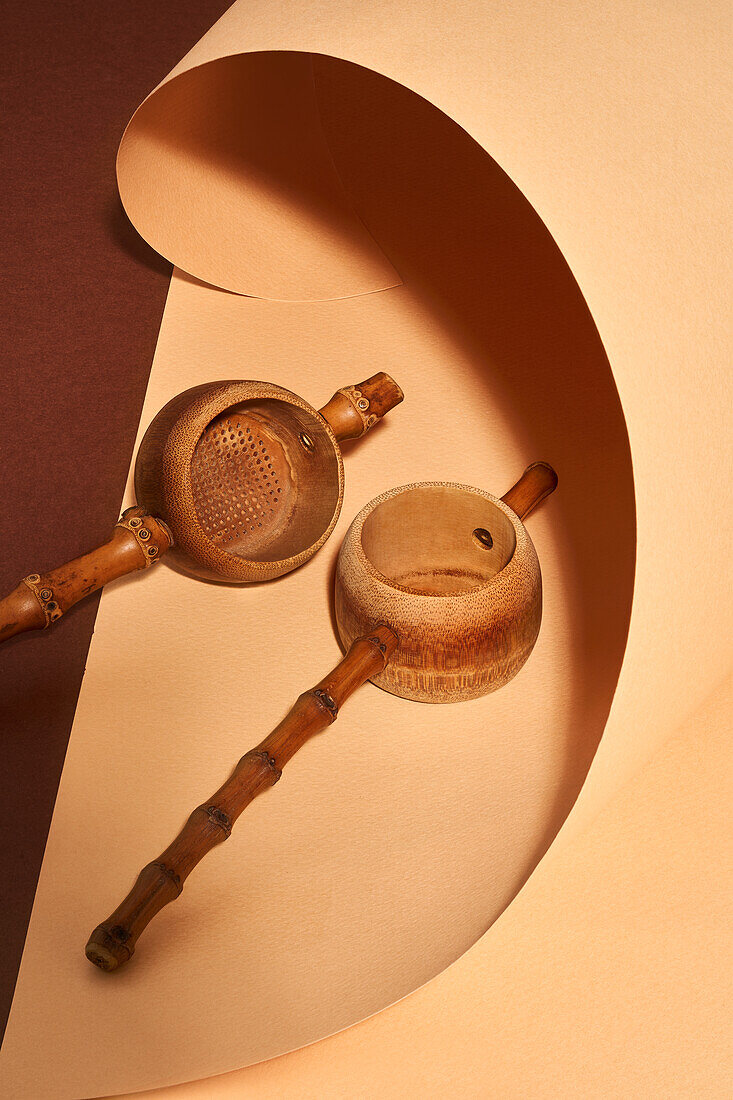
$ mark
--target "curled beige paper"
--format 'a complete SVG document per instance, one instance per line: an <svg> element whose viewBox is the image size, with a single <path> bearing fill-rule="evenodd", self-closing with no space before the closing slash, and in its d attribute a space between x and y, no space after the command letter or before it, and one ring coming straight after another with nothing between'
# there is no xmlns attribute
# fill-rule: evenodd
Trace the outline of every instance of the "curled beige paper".
<svg viewBox="0 0 733 1100"><path fill-rule="evenodd" d="M271 299L331 299L398 286L399 276L351 207L327 145L316 106L312 58L306 54L230 56L194 69L163 85L139 107L123 138L116 161L120 193L128 214L146 241L184 271L224 289Z"/></svg>
<svg viewBox="0 0 733 1100"><path fill-rule="evenodd" d="M271 1096L331 1100L354 1096L423 1097L530 1097L545 1100L561 1097L726 1097L730 1078L730 972L724 962L730 955L731 937L727 918L732 880L728 812L732 796L729 735L733 682L729 679L678 728L640 771L613 794L597 817L560 850L554 848L542 865L542 884L534 879L483 940L426 987L366 1023L286 1057L215 1078L145 1094L152 1100L268 1100Z"/></svg>
<svg viewBox="0 0 733 1100"><path fill-rule="evenodd" d="M605 359L582 300L538 221L487 158L494 187L459 178L516 215L483 235L466 219L461 240L484 245L485 281L474 287L475 266L466 263L454 298L436 268L421 268L428 280L378 295L301 307L232 298L183 278L175 279L160 340L144 421L170 392L203 377L197 355L221 365L220 377L240 374L243 343L278 368L278 379L301 390L336 379L334 363L404 362L404 387L421 393L419 417L399 427L403 448L378 455L378 435L349 456L351 510L380 487L413 477L504 478L538 445L559 467L567 495L537 517L536 536L548 582L543 644L513 689L462 714L459 732L482 757L439 813L434 794L454 751L455 730L429 729L431 708L420 708L422 768L407 772L401 764L408 724L396 703L374 691L352 710L357 739L335 741L292 774L290 798L264 804L248 824L262 862L237 881L237 854L225 852L229 872L203 878L186 914L172 912L167 933L150 942L148 979L139 968L111 1002L68 958L50 989L44 944L63 913L70 938L85 936L87 914L142 862L144 841L178 823L186 791L221 772L216 759L234 760L241 743L233 730L190 741L190 712L214 713L241 688L241 666L251 667L261 721L276 719L283 678L281 639L259 666L241 621L286 614L296 624L312 623L313 585L327 587L329 555L267 593L180 589L169 572L154 593L129 584L104 597L4 1051L7 1080L43 1086L37 1040L63 1070L62 1089L128 1089L219 1070L322 1035L372 1009L353 995L374 994L374 1009L414 987L470 945L521 884L572 802L603 726L623 647L633 551L633 514L624 426ZM534 85L524 69L509 70L517 12L493 20L491 44L455 55L482 19L451 21L436 7L430 33L394 6L389 36L376 38L350 5L321 9L319 25L278 27L263 5L236 5L188 61L255 48L312 48L382 69L437 103L497 155L542 213L575 271L606 341L622 395L640 415L659 381L652 343L662 316L641 317L643 296L626 306L622 324L612 306L639 251L598 217L598 193L619 203L589 166L592 194L577 167L571 185L539 159L548 144L547 127L550 90ZM600 807L626 775L665 737L673 714L703 697L725 663L717 645L684 609L661 598L685 575L683 560L652 551L682 531L687 554L699 552L702 536L679 506L679 486L668 477L662 437L633 432L643 557L626 668L606 737L567 836ZM105 837L85 847L74 814L89 792L86 753L96 751L102 712L106 736L125 737L138 787L103 779L95 803L117 830L120 864L100 872L79 913L79 881L58 882L59 867L102 865ZM121 675L165 708L172 740L155 748L153 772L165 773L165 796L145 766L151 749L141 731L143 697L112 719L103 706ZM334 904L337 863L357 904L371 869L386 869L369 914L406 918L404 939L389 941ZM245 966L232 975L229 926L211 930L212 889L242 917L240 944L256 934ZM280 870L274 897L268 871L285 852L300 805L323 813L304 844ZM709 409L707 383L681 378L673 409L686 405L689 427ZM119 646L119 629L135 637L138 617L158 614L157 664L146 647ZM191 984L190 1000L160 951L179 935ZM664 661L684 651L703 660L684 685L665 676ZM699 476L714 448L704 440L693 449L683 433L678 452ZM116 1054L103 1042L113 1016L133 1019L137 1024ZM516 91L510 108L484 67L489 48ZM369 801L370 764L382 760L391 738L393 771ZM283 973L257 997L255 961L295 965ZM333 641L326 622L313 629L309 662L331 657ZM196 1004L219 997L237 1017L203 1023ZM58 1032L58 998L72 989L79 1014ZM267 953L267 933L280 952L305 934L312 949L305 977L302 951ZM344 784L337 793L323 778L321 761L334 754ZM678 317L676 333L687 341L709 335L690 317ZM499 304L485 329L476 302L489 287ZM649 666L649 613L667 611ZM587 495L592 472L603 468L605 492L599 500ZM313 922L295 921L313 901L313 881L323 884ZM405 877L405 854L418 839L420 870ZM334 968L315 999L312 982L320 963ZM341 146L343 180L361 150ZM233 665L215 655L223 637L238 653ZM563 44L571 56L589 45L580 31ZM179 608L192 608L190 635L181 638ZM601 134L593 157L613 152L612 136ZM400 220L394 217L386 250L399 246ZM653 299L664 279L655 267L646 290ZM82 1057L92 1032L100 1064ZM719 591L715 577L702 580L708 602ZM421 275L418 253L402 248L401 255ZM541 51L541 17L527 46ZM349 935L335 952L335 934L345 920ZM445 433L445 405L453 406L452 433ZM187 684L185 706L174 697L180 680ZM347 82L350 78L325 69L321 79ZM196 606L212 617L202 634ZM396 439L397 416L380 434ZM486 742L487 717L501 735ZM532 296L518 289L530 269ZM292 670L303 675L305 659L294 655ZM373 749L369 728L387 738ZM207 968L194 969L208 944ZM308 892L286 889L307 880Z"/></svg>

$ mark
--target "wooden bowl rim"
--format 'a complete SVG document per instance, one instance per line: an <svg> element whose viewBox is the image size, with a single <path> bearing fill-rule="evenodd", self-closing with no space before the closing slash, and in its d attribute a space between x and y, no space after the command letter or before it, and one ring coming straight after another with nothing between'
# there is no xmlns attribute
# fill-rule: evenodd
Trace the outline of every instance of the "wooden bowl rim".
<svg viewBox="0 0 733 1100"><path fill-rule="evenodd" d="M181 530L177 532L177 544L186 555L199 565L205 550L207 568L220 569L222 581L237 580L237 573L243 581L257 580L257 573L269 578L275 568L280 576L302 565L323 546L333 532L341 512L344 490L344 474L343 459L337 439L327 420L308 402L293 392L268 382L255 380L215 380L212 384L220 387L206 395L200 408L192 415L191 406L182 411L170 429L163 448L163 493L168 501L176 501ZM248 401L266 399L278 400L299 408L312 416L330 441L337 463L338 494L331 520L317 540L296 554L284 559L254 560L224 550L211 540L202 528L194 502L191 481L191 462L199 439L209 423L229 407Z"/></svg>
<svg viewBox="0 0 733 1100"><path fill-rule="evenodd" d="M372 579L386 587L418 599L429 601L444 600L462 601L484 595L499 578L511 578L512 574L525 568L522 560L528 550L538 559L530 536L519 517L504 501L485 490L461 483L440 481L424 481L409 483L395 487L380 494L363 507L352 522L342 545L342 551L353 554L361 567ZM432 593L419 592L389 579L375 566L364 550L362 542L362 532L364 524L371 514L386 501L404 493L425 488L446 488L470 493L489 501L508 517L515 531L516 541L514 550L506 565L485 582L464 592Z"/></svg>

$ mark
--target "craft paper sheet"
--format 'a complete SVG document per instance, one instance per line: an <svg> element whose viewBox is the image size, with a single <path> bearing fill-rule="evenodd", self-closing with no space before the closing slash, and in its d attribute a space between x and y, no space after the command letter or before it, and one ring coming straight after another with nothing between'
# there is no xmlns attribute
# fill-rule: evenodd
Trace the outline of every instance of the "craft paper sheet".
<svg viewBox="0 0 733 1100"><path fill-rule="evenodd" d="M388 363L405 388L421 395L408 419L408 401L370 437L348 449L344 514L334 538L309 566L271 585L242 589L200 584L163 567L105 592L94 636L3 1054L11 1088L31 1082L37 1096L100 1094L227 1070L236 1061L255 1062L320 1038L382 1008L439 972L479 937L527 877L569 808L602 729L618 665L602 671L595 693L577 689L576 674L587 658L580 640L606 628L578 596L578 580L565 563L588 531L539 512L532 530L543 559L546 591L543 635L531 662L506 692L455 708L413 705L368 686L344 707L337 725L296 757L272 793L254 802L226 845L198 867L181 898L145 932L133 964L113 976L95 971L82 955L87 934L127 890L137 870L162 849L192 807L217 786L244 750L271 729L297 695L339 659L329 606L335 556L349 516L389 485L437 477L507 488L534 453L514 435L507 413L488 398L488 384L405 288L333 302L283 304L223 293L177 275L172 283L143 421L177 390L204 379L206 364L217 363L221 377L236 377L246 344L248 363L267 364L279 382L324 402L341 381L368 376L374 362ZM201 1003L226 1003L226 1015L199 1013ZM43 1066L48 1057L60 1067L52 1084ZM614 640L619 661L625 623L619 622ZM110 767L110 746L123 746L120 761ZM55 929L64 926L66 944L60 957ZM565 472L569 493L582 466ZM38 1034L44 1035L44 1063L38 1059ZM605 588L597 586L596 604L605 607ZM442 427L449 405L453 430ZM161 734L151 740L151 715ZM91 1035L98 1055L87 1058ZM71 997L76 1011L61 1011ZM455 440L473 441L467 452Z"/></svg>
<svg viewBox="0 0 733 1100"><path fill-rule="evenodd" d="M313 247L320 284L309 284L298 260L266 298L331 297L330 301L268 301L256 297L257 256L241 260L234 295L177 272L172 283L140 429L171 394L209 377L270 377L320 404L339 385L388 368L408 395L380 430L347 451L344 514L330 544L308 567L268 587L238 590L197 584L165 568L110 589L102 600L0 1065L7 1095L90 1096L141 1089L225 1071L324 1038L440 976L399 1005L302 1052L189 1091L191 1095L243 1095L443 1094L460 1067L464 1095L483 1095L489 1074L503 1095L589 1094L605 1072L669 1095L670 1052L680 1043L675 1021L657 1030L643 1066L613 1058L626 1028L657 1019L671 984L649 981L628 1003L629 981L649 957L637 940L645 927L658 934L661 901L676 898L658 963L688 983L698 949L668 953L686 911L680 873L671 886L664 852L688 867L701 840L718 841L719 780L725 745L714 740L724 720L716 704L692 729L709 733L710 757L698 765L685 733L620 795L619 790L719 686L728 666L724 567L690 573L709 553L708 506L725 534L716 453L725 414L719 338L710 319L724 314L723 288L709 274L723 263L722 235L709 216L723 161L712 139L715 15L680 6L674 18L617 2L612 20L590 24L580 5L554 12L520 4L504 11L381 4L382 20L350 3L278 7L237 3L176 71L257 49L307 50L346 58L421 93L426 109L374 78L315 59L315 103L339 186L313 143L313 174L343 247ZM327 605L334 557L349 518L365 500L394 483L431 478L466 481L500 493L537 456L554 461L562 479L557 495L529 521L546 579L543 631L531 663L503 693L458 708L425 708L365 687L331 731L293 761L278 788L249 809L230 842L195 873L180 900L147 930L133 965L113 977L97 973L82 958L85 936L177 829L186 813L338 655ZM430 166L421 142L401 157L386 137L415 135L410 120L459 158L451 192L440 156ZM312 240L312 202L300 218L296 192L277 224L295 243ZM680 771L689 776L689 833L664 808ZM691 1034L710 1027L715 995L688 1003ZM718 882L705 875L689 887L707 915ZM269 194L243 188L259 224L272 210ZM705 157L705 173L678 155L677 134ZM483 150L489 151L533 205L562 251L559 255L539 219ZM433 104L466 129L475 146L431 114ZM545 1029L557 1024L568 1057L558 1057ZM635 548L638 555L630 633L624 656ZM384 127L357 109L362 87ZM708 967L704 988L724 993L718 970ZM547 855L540 861L580 790L580 799ZM417 199L406 220L397 216L412 188ZM628 426L638 512L635 533ZM616 1029L587 1026L607 1012ZM433 204L437 232L422 237ZM164 734L151 743L149 713ZM718 1085L711 1057L705 1087ZM640 850L647 823L655 842Z"/></svg>
<svg viewBox="0 0 733 1100"><path fill-rule="evenodd" d="M673 734L658 753L608 800L602 811L561 850L553 848L545 859L549 881L534 879L481 941L434 981L389 1010L325 1042L245 1070L148 1094L158 1100L269 1100L273 1095L308 1100L360 1096L553 1098L558 1097L727 1097L730 1077L731 1000L729 909L731 869L728 812L732 796L730 737L733 682L729 679Z"/></svg>

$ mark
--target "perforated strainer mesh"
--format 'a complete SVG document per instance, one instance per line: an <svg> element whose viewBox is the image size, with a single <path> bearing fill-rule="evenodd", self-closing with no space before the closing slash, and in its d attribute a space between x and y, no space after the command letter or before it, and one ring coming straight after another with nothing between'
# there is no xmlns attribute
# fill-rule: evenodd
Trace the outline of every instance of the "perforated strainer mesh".
<svg viewBox="0 0 733 1100"><path fill-rule="evenodd" d="M291 471L282 446L275 436L257 416L231 408L210 423L200 438L195 450L191 466L191 480L194 503L202 526L210 540L230 552L250 556L277 536L288 519L288 501L292 484Z"/></svg>

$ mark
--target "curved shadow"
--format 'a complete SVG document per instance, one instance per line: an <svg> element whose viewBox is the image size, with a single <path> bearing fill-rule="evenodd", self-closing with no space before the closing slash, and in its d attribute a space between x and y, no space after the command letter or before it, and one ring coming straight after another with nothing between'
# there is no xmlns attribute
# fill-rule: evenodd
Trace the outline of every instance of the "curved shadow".
<svg viewBox="0 0 733 1100"><path fill-rule="evenodd" d="M625 648L632 599L636 537L633 477L626 424L606 352L581 291L556 243L530 203L483 148L439 109L397 83L351 63L320 56L315 61L316 87L324 128L339 174L355 208L396 268L463 355L483 365L476 387L488 386L504 408L528 461L543 457L558 469L561 489L553 498L554 529L560 539L574 628L578 631L573 706L576 721L597 729L595 738L573 737L568 739L564 780L533 865L542 857L574 803L589 767L609 711ZM501 491L500 485L486 484L492 493Z"/></svg>
<svg viewBox="0 0 733 1100"><path fill-rule="evenodd" d="M170 277L173 265L162 255L151 247L140 235L130 221L116 192L107 205L105 211L105 225L114 243L124 251L136 263L164 276Z"/></svg>

